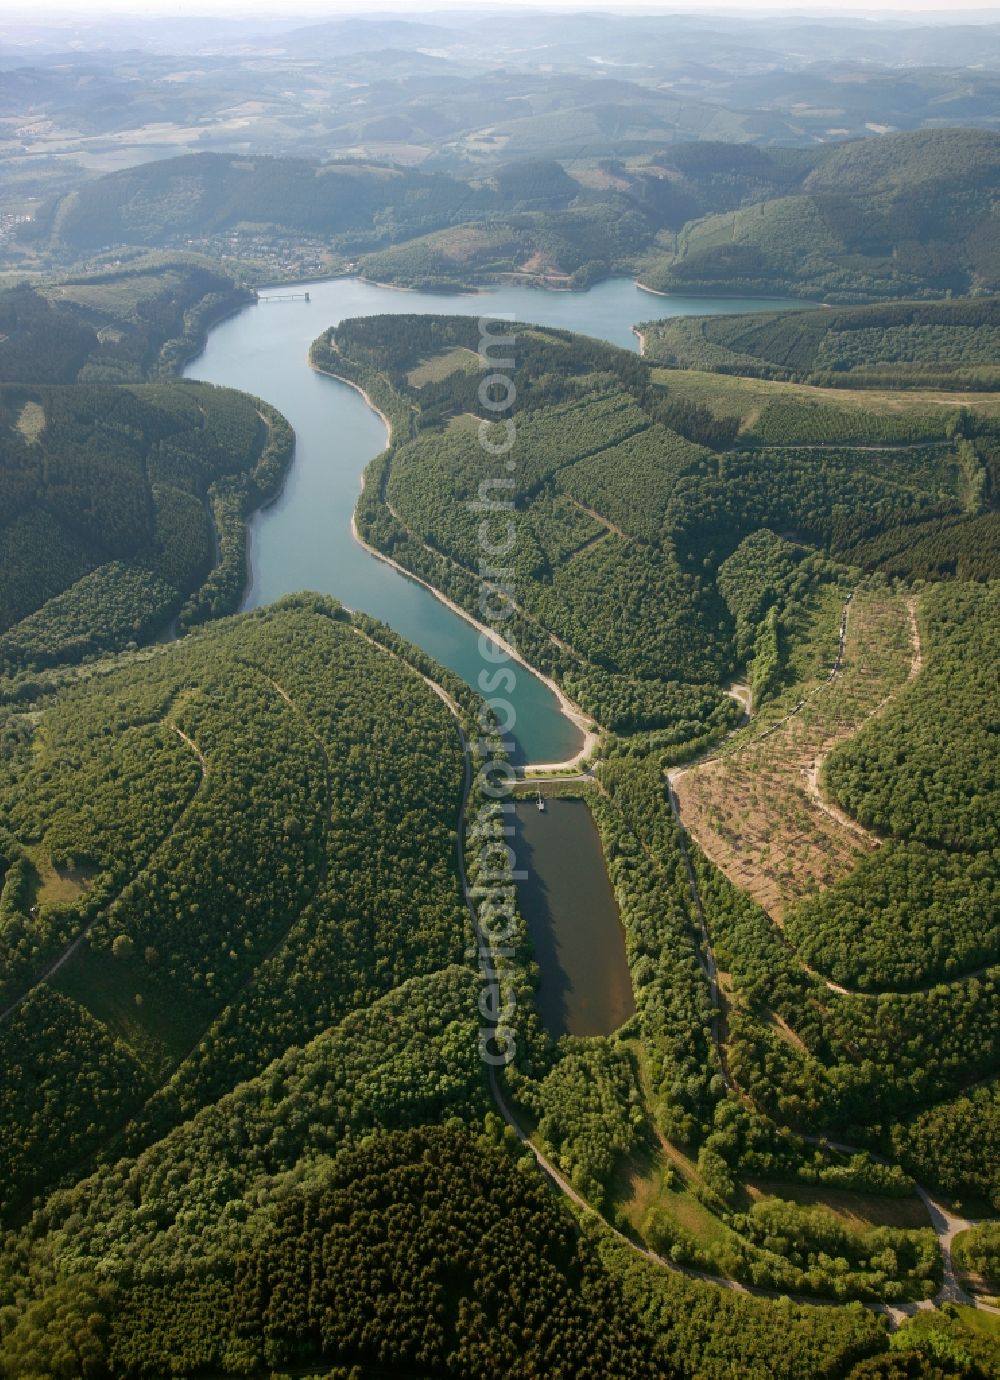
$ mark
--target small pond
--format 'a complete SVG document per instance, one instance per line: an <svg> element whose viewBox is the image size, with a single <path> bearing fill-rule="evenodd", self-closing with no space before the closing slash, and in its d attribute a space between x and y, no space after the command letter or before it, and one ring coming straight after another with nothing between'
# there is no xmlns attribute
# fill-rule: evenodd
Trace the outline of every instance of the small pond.
<svg viewBox="0 0 1000 1380"><path fill-rule="evenodd" d="M552 1035L605 1036L618 1028L636 1011L620 916L605 865L599 833L587 804L580 800L554 798L546 800L544 813L530 797L517 802L515 846L517 868L529 874L519 885L519 898L541 971L539 1007L544 1024Z"/></svg>

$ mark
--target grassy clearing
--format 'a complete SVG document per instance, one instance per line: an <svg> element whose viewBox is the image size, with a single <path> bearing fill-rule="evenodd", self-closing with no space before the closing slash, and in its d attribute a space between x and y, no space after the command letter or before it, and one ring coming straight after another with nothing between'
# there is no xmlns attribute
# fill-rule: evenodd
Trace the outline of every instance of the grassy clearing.
<svg viewBox="0 0 1000 1380"><path fill-rule="evenodd" d="M16 425L17 429L28 444L36 444L43 433L46 423L46 418L44 410L37 402L29 401L24 404L18 417Z"/></svg>
<svg viewBox="0 0 1000 1380"><path fill-rule="evenodd" d="M430 382L438 382L458 372L470 374L477 372L480 367L480 360L478 354L463 347L455 347L423 361L406 375L409 385L419 388Z"/></svg>
<svg viewBox="0 0 1000 1380"><path fill-rule="evenodd" d="M740 415L742 431L750 428L764 406L770 403L785 400L823 404L846 410L863 411L880 416L892 416L904 413L937 417L942 409L968 408L984 415L1000 416L1000 396L977 392L922 390L839 389L690 370L658 368L651 371L654 381L667 387L672 396L703 404L717 416Z"/></svg>
<svg viewBox="0 0 1000 1380"><path fill-rule="evenodd" d="M699 1200L686 1181L684 1157L675 1158L672 1147L653 1150L646 1149L635 1152L621 1163L612 1181L609 1198L636 1236L645 1241L645 1226L651 1210L657 1209L671 1218L677 1225L696 1239L706 1250L736 1241L735 1234ZM691 1180L696 1177L690 1165Z"/></svg>
<svg viewBox="0 0 1000 1380"><path fill-rule="evenodd" d="M779 921L789 905L846 875L873 844L867 835L824 807L809 788L824 757L836 743L852 735L905 681L912 665L913 649L909 610L903 596L882 591L860 593L852 603L842 672L834 681L822 685L799 712L765 736L753 727L724 754L674 776L674 784L685 825L710 859ZM810 688L800 684L795 699Z"/></svg>
<svg viewBox="0 0 1000 1380"><path fill-rule="evenodd" d="M181 288L182 274L167 271L154 274L135 274L104 282L76 282L52 286L46 289L45 295L56 301L70 302L120 317L131 317L141 302L166 291Z"/></svg>
<svg viewBox="0 0 1000 1380"><path fill-rule="evenodd" d="M709 1252L730 1246L738 1239L729 1227L698 1198L696 1190L705 1186L694 1161L685 1151L658 1133L658 1144L643 1144L620 1161L609 1185L608 1201L612 1216L616 1215L625 1229L650 1246L647 1230L651 1213L668 1218ZM636 1057L640 1084L648 1103L649 1093L644 1051L640 1042L624 1042Z"/></svg>
<svg viewBox="0 0 1000 1380"><path fill-rule="evenodd" d="M477 431L481 420L472 413L461 413L450 418L444 430L450 434L456 434L471 433Z"/></svg>
<svg viewBox="0 0 1000 1380"><path fill-rule="evenodd" d="M1000 1315L988 1313L978 1308L958 1305L956 1310L964 1327L995 1344L1000 1345Z"/></svg>
<svg viewBox="0 0 1000 1380"><path fill-rule="evenodd" d="M797 1182L751 1182L745 1186L748 1199L753 1202L769 1199L778 1199L809 1207L822 1207L859 1236L874 1227L884 1226L908 1229L930 1226L928 1214L919 1197L895 1198Z"/></svg>
<svg viewBox="0 0 1000 1380"><path fill-rule="evenodd" d="M32 897L32 904L44 905L73 904L88 887L97 870L90 869L58 869L43 848L36 846L25 848L35 872L35 884Z"/></svg>

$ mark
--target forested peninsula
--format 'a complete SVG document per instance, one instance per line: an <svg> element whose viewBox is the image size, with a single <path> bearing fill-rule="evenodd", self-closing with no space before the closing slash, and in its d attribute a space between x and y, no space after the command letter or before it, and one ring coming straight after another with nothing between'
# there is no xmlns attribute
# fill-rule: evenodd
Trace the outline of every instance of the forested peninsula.
<svg viewBox="0 0 1000 1380"><path fill-rule="evenodd" d="M0 703L0 1375L15 1377L202 1375L661 1377L988 1377L998 1374L988 1312L1000 1191L995 653L1000 627L997 509L1000 408L988 373L994 299L858 309L645 326L645 357L563 330L514 324L518 367L514 645L596 729L584 768L530 787L585 799L597 825L624 935L636 1014L607 1037L553 1036L539 1017L539 959L518 911L503 982L516 996L516 1061L493 1077L481 1061L481 938L469 909L489 839L503 856L506 822L471 769L506 752L476 692L384 625L321 594L300 593L242 615L247 517L279 491L293 454L290 426L266 401L172 377L208 321L246 298L177 261L53 291L19 287L0 300L12 326L1 352ZM463 502L478 492L481 373L475 317L404 315L347 320L316 339L312 365L360 386L392 425L391 445L368 466L355 522L362 540L476 617L480 590L476 525ZM882 328L900 334L892 362L875 338Z"/></svg>

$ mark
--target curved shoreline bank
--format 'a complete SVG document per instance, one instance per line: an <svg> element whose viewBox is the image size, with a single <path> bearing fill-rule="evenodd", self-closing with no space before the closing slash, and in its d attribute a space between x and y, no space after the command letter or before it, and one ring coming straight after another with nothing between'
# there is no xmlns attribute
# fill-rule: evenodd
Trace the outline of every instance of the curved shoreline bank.
<svg viewBox="0 0 1000 1380"><path fill-rule="evenodd" d="M574 755L560 762L527 763L517 769L518 774L528 779L536 773L574 770L589 758L597 744L600 736L589 717L570 699L556 682L531 665L515 647L492 628L480 621L443 592L370 544L362 537L357 527L355 509L351 516L350 526L353 539L368 553L426 589L447 608L503 649L509 656L549 689L556 699L563 715L583 736L582 744ZM347 385L359 393L371 410L379 417L386 429L388 446L392 440L392 426L389 419L360 384L319 366L310 361L310 367L320 374ZM365 473L363 469L361 476L361 493L365 486Z"/></svg>

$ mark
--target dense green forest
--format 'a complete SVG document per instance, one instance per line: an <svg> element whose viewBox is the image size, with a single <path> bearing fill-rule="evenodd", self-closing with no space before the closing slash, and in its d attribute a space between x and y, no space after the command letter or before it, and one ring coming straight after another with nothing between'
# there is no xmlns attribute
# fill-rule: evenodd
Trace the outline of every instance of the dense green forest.
<svg viewBox="0 0 1000 1380"><path fill-rule="evenodd" d="M244 157L202 153L147 163L101 177L42 203L21 238L58 261L111 245L162 246L234 232L292 241L314 236L345 257L361 254L360 269L369 276L402 284L452 287L496 274L519 273L583 287L615 270L632 269L659 231L675 232L694 216L737 207L796 187L825 151L769 150L707 141L675 144L646 167L614 163L596 180L571 174L555 159L525 158L499 165L487 176L470 178L353 160L319 162L287 157Z"/></svg>
<svg viewBox="0 0 1000 1380"><path fill-rule="evenodd" d="M277 494L291 459L293 436L285 420L268 404L228 390L172 380L215 320L250 300L252 295L207 261L191 256L146 256L124 268L36 285L21 284L0 293L0 665L6 675L141 643L178 617L180 628L237 609L245 581L245 524L247 515Z"/></svg>
<svg viewBox="0 0 1000 1380"><path fill-rule="evenodd" d="M139 382L153 375L172 375L200 346L206 328L253 297L208 260L189 256L148 256L137 258L130 266L39 285L19 284L0 293L0 382L30 384Z"/></svg>
<svg viewBox="0 0 1000 1380"><path fill-rule="evenodd" d="M687 292L728 290L771 295L782 292L844 303L917 294L936 296L995 291L1000 284L1000 244L992 209L1000 167L1000 136L992 131L940 129L886 135L876 140L844 144L819 162L795 191L729 212L691 221L675 237L673 247L651 254L641 268L643 281L657 290Z"/></svg>
<svg viewBox="0 0 1000 1380"><path fill-rule="evenodd" d="M786 932L809 963L838 982L874 989L925 985L932 978L949 978L983 968L1000 958L997 824L1000 814L996 773L996 649L1000 636L1000 586L942 584L924 597L922 611L928 650L926 668L895 704L830 756L825 768L826 787L851 815L889 841L844 880L793 911L786 919Z"/></svg>
<svg viewBox="0 0 1000 1380"><path fill-rule="evenodd" d="M993 444L989 417L971 424L959 407L903 406L893 414L792 402L785 431L723 436L702 404L680 405L666 375L644 375L634 357L586 341L570 355L559 332L518 329L516 433L525 446L511 487L520 537L508 560L516 585L513 637L607 728L631 736L609 748L622 765L601 767L601 781L630 824L594 798L625 927L655 1123L669 1138L696 1148L701 1181L735 1238L723 1257L678 1238L679 1257L796 1293L835 1288L816 1259L841 1238L824 1220L803 1218L795 1230L815 1237L815 1258L774 1251L779 1219L739 1206L739 1180L761 1166L803 1175L809 1157L774 1138L776 1125L800 1134L838 1134L878 1151L901 1142L913 1118L996 1069L996 802L992 799L994 648L997 636L994 586L945 582L921 602L925 671L889 713L830 758L824 784L834 799L888 840L852 874L787 916L785 932L702 859L696 864L705 919L729 974L727 1075L750 1096L771 1132L733 1133L716 1059L683 860L660 773L731 727L735 716L705 696L747 662L755 707L796 708L809 642L862 578L849 556L859 541L959 520L990 491L971 499L968 473ZM358 518L367 539L474 610L478 523L461 502L440 502L444 494L473 498L482 468L474 426L476 375L468 366L478 327L461 319L370 318L343 324L314 345L313 362L365 384L393 419L393 447L370 466ZM611 1108L628 1104L635 1084L621 1062L595 1067L571 1049L555 1065L527 1068L513 1087L542 1137L595 1202L607 1201L617 1162L636 1151L638 1131ZM859 1256L838 1287L900 1297L931 1282L920 1246L873 1237L872 1256L890 1248L898 1275L888 1282ZM942 1140L923 1178L950 1192L952 1140ZM571 1073L592 1090L597 1137L566 1083ZM962 1190L991 1198L997 1188L974 1175ZM656 954L670 955L669 974L654 978ZM997 577L986 550L982 577ZM649 860L665 868L665 891ZM659 931L640 935L653 914Z"/></svg>
<svg viewBox="0 0 1000 1380"><path fill-rule="evenodd" d="M699 902L693 906L682 839L673 821L662 770L731 729L736 717L710 696L726 675L746 665L755 705L777 720L801 703L803 677L824 675L832 613L865 578L879 588L877 542L938 525L942 541L990 501L991 413L975 420L957 404L823 405L795 396L731 418L624 353L583 340L571 354L561 332L516 327L518 440L525 443L510 490L520 539L505 562L516 585L515 640L614 736L590 801L599 824L626 935L642 1049L635 1069L632 1023L606 1047L569 1042L554 1055L533 1042L507 1083L538 1138L586 1197L673 1260L773 1289L898 1300L931 1297L938 1285L937 1247L910 1214L847 1230L822 1198L825 1185L906 1197L909 1179L872 1159L814 1161L809 1138L826 1134L892 1157L937 1191L997 1203L995 1175L959 1160L962 1131L945 1110L996 1067L996 842L993 836L995 586L964 582L956 563L918 573L946 580L921 599L924 671L889 713L830 757L823 788L888 841L853 873L787 915L784 930L693 850ZM475 611L478 517L442 495L474 498L482 468L475 430L477 326L458 317L348 321L315 344L314 363L365 385L393 421L393 446L370 466L357 517L368 540ZM618 1187L623 1164L656 1155L657 1134L691 1156L686 1184L665 1189L667 1206L632 1220ZM725 1045L720 1044L697 940L702 915L727 981ZM670 1205L670 1194L691 1195L713 1226L694 1234ZM781 1183L814 1184L821 1205L807 1210ZM940 1114L944 1130L916 1150L920 1119ZM850 555L865 539L874 573L864 577ZM747 1183L774 1180L769 1199L747 1199ZM981 545L977 575L988 582L999 570ZM748 1121L731 1096L735 1090L754 1107Z"/></svg>
<svg viewBox="0 0 1000 1380"><path fill-rule="evenodd" d="M9 1233L0 1254L0 1354L6 1375L189 1373L220 1366L235 1374L306 1362L423 1368L456 1374L730 1375L735 1354L751 1374L838 1376L885 1344L868 1314L794 1308L795 1344L781 1343L783 1370L769 1368L789 1320L765 1301L741 1298L646 1267L578 1228L492 1115L477 1047L479 980L463 961L468 935L453 862L462 755L450 712L419 678L421 656L369 620L352 621L331 601L299 596L155 650L101 665L33 703L19 697L3 715L7 874L24 861L24 884L4 889L5 973L3 1179ZM559 1107L576 1083L573 1063L554 1066L541 1087L543 1101ZM30 985L60 951L69 959L41 985ZM327 1261L310 1286L301 1271Z"/></svg>
<svg viewBox="0 0 1000 1380"><path fill-rule="evenodd" d="M122 387L104 385L0 386L0 479L3 517L0 529L0 662L7 674L144 641L178 613L184 625L237 607L245 579L242 545L246 514L276 493L291 457L292 437L286 422L273 409L246 396L205 385L171 383Z"/></svg>
<svg viewBox="0 0 1000 1380"><path fill-rule="evenodd" d="M845 387L935 387L991 390L997 387L996 359L1000 338L1000 298L986 297L935 303L893 303L815 312L772 312L737 316L675 317L643 326L646 356L671 366Z"/></svg>
<svg viewBox="0 0 1000 1380"><path fill-rule="evenodd" d="M134 1141L161 1131L366 998L460 957L464 933L450 856L460 774L458 742L449 713L398 659L374 647L327 602L305 600L209 630L117 668L101 668L47 703L39 726L20 709L4 725L13 746L4 774L5 824L27 866L26 906L4 909L4 1004L18 1002L0 1028L5 1051L5 1102L13 1108L27 1072L40 1100L29 1124L10 1124L2 1179L7 1209L63 1172L132 1116ZM420 734L385 734L391 704L405 694L423 723ZM92 1080L101 1114L84 1101L75 1121L62 1099ZM67 954L50 986L34 985L59 954ZM142 789L157 805L137 812L134 792ZM133 1069L127 1080L115 1075L115 1059Z"/></svg>
<svg viewBox="0 0 1000 1380"><path fill-rule="evenodd" d="M680 721L689 740L725 730L734 713L714 688L748 659L747 634L735 626L720 570L741 541L760 531L789 531L833 556L843 557L851 544L922 524L960 519L967 507L961 435L949 410L918 419L919 446L900 421L890 430L862 412L844 441L822 411L809 414L807 431L762 434L752 447L702 404L676 397L634 355L597 342L573 342L562 332L520 329L516 341L518 472L507 487L517 515L517 541L504 565L516 590L510 626L530 660L558 678L588 713L612 730L669 729ZM369 384L397 424L392 450L371 465L358 515L365 539L475 612L481 516L472 509L483 470L475 414L477 378L461 364L478 345L477 326L466 318L372 317L340 325L313 346L316 364Z"/></svg>
<svg viewBox="0 0 1000 1380"><path fill-rule="evenodd" d="M218 1180L201 1203L169 1203L161 1187L193 1163L207 1188L202 1116L142 1160L121 1166L120 1188L103 1173L88 1183L106 1214L116 1202L126 1234L112 1272L93 1273L105 1244L73 1214L70 1196L52 1202L53 1217L14 1236L4 1266L17 1268L31 1245L46 1247L73 1272L57 1283L39 1278L40 1291L5 1342L6 1373L17 1377L40 1365L53 1374L67 1336L94 1374L141 1375L161 1366L183 1375L224 1367L228 1374L255 1374L263 1366L361 1364L356 1374L395 1372L479 1376L727 1377L738 1355L744 1376L836 1376L884 1345L876 1320L861 1312L829 1312L710 1293L701 1285L643 1266L592 1236L579 1234L535 1169L530 1155L501 1136L497 1117L463 1123L452 1086L453 1113L447 1125L395 1130L409 1119L383 1104L391 1119L383 1130L358 1134L367 1121L363 1095L354 1102L358 1113L323 1152L301 1157L289 1141L270 1160L282 1169L243 1168L224 1138L220 1143L231 1207L223 1223L214 1210ZM133 1191L162 1205L160 1222L144 1221L130 1200ZM421 1033L436 1044L442 1036L430 1025ZM199 1270L191 1272L191 1253L203 1251ZM309 1084L300 1078L294 1096L308 1096ZM443 992L427 990L417 1000L440 1000ZM279 1124L269 1111L262 1124L266 1131Z"/></svg>
<svg viewBox="0 0 1000 1380"><path fill-rule="evenodd" d="M403 285L452 288L511 274L564 287L584 287L614 272L635 273L654 290L798 295L847 302L903 296L995 291L1000 270L992 201L996 196L1000 137L991 130L943 128L795 149L721 143L710 137L648 150L643 158L610 158L576 172L576 157L560 161L525 154L482 175L426 171L356 158L317 162L299 158L198 152L115 171L43 202L20 237L58 263L113 246L178 247L235 233L289 242L310 236L370 277ZM970 341L971 360L982 346Z"/></svg>
<svg viewBox="0 0 1000 1380"><path fill-rule="evenodd" d="M653 229L649 212L622 199L591 204L581 194L580 203L558 209L496 212L477 221L428 234L361 257L358 270L372 280L425 289L440 287L452 289L496 275L522 275L529 281L536 277L574 288L585 288L633 262L648 243Z"/></svg>
<svg viewBox="0 0 1000 1380"><path fill-rule="evenodd" d="M128 168L96 180L43 206L34 220L33 233L79 252L114 244L162 246L174 237L229 229L239 224L280 225L291 231L337 236L349 232L371 231L379 221L398 216L411 235L448 223L458 208L469 201L469 185L449 177L351 161L323 164L297 158L239 157L202 153Z"/></svg>
<svg viewBox="0 0 1000 1380"><path fill-rule="evenodd" d="M623 929L636 1015L608 1038L552 1038L533 1002L540 969L516 912L501 985L516 996L517 1060L494 1084L477 1052L486 1012L459 858L475 894L491 842L513 891L504 809L489 802L466 752L501 753L472 690L382 625L308 593L233 619L245 574L245 516L279 489L292 450L289 427L266 403L224 390L160 380L227 299L181 307L180 269L146 270L11 295L12 338L26 372L52 339L52 379L11 378L1 389L0 856L0 1375L18 1377L200 1375L673 1376L715 1380L995 1375L995 1338L941 1309L892 1333L856 1301L911 1309L936 1297L944 1276L939 1242L916 1186L987 1219L999 1206L997 1101L996 566L989 540L999 445L992 413L957 400L823 401L795 392L754 401L681 382L638 355L558 330L515 326L517 443L508 492L518 539L503 561L515 593L505 633L604 730L594 771L562 789L585 796L598 826ZM824 755L818 788L879 844L776 920L698 848L666 773L783 725L843 669L847 610L855 597L893 599L917 621L919 665L870 720ZM403 316L346 321L314 342L312 363L361 385L392 422L392 445L369 465L356 517L363 539L478 614L483 413L476 319ZM488 190L517 198L525 216L568 216L572 188L525 168ZM165 309L127 357L91 313L136 323L161 288ZM559 1196L507 1119L506 1106L589 1209ZM988 1224L954 1258L988 1275L996 1246ZM977 366L987 323L961 319L954 359ZM914 307L902 330L951 330ZM172 616L185 637L159 645L149 637ZM814 313L772 319L794 334Z"/></svg>
<svg viewBox="0 0 1000 1380"><path fill-rule="evenodd" d="M1000 343L1000 298L984 298L935 303L900 303L825 311L675 318L643 327L646 356L667 366L660 376L670 391L672 370L717 372L726 376L726 384L713 392L706 373L679 373L676 388L696 407L706 397L722 420L731 406L741 418L737 436L761 448L834 442L909 447L900 457L915 466L921 442L932 448L952 438L963 512L906 512L872 530L853 520L846 524L837 554L850 564L909 580L949 578L980 581L995 578L1000 566L1000 475L994 388L999 384L994 365ZM747 386L748 377L819 385L825 393L761 383L762 394ZM888 390L921 390L904 410ZM845 389L841 405L829 388ZM873 401L865 408L865 389Z"/></svg>

